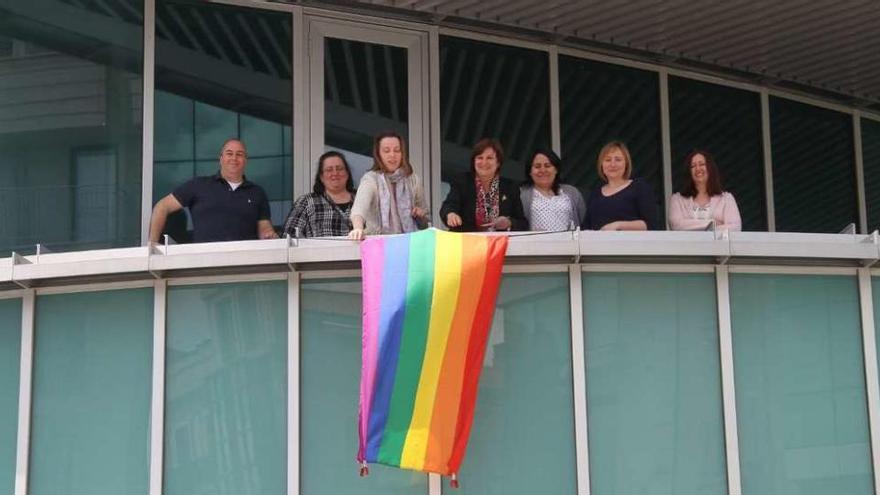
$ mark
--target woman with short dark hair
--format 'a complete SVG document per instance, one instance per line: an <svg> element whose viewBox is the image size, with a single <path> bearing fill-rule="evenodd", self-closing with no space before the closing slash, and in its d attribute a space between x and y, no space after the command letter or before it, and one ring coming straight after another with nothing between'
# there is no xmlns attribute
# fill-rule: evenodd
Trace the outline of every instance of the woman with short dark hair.
<svg viewBox="0 0 880 495"><path fill-rule="evenodd" d="M525 165L525 180L520 189L520 194L524 213L529 223L530 229L534 231L559 231L568 230L580 225L585 216L586 208L583 197L577 188L560 182L561 159L551 150L539 148Z"/></svg>
<svg viewBox="0 0 880 495"><path fill-rule="evenodd" d="M494 139L484 138L475 143L471 156L471 171L464 173L451 183L451 188L440 209L441 219L451 230L465 232L503 230L528 230L528 223L523 214L518 188L514 181L500 176L504 155L501 143Z"/></svg>

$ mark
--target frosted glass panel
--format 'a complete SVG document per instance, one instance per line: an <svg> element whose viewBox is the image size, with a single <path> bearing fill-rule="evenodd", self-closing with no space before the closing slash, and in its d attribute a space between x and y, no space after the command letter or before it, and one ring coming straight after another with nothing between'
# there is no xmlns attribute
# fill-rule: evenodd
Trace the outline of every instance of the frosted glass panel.
<svg viewBox="0 0 880 495"><path fill-rule="evenodd" d="M164 495L191 495L195 494L276 495L284 493L286 482L286 407L287 283L282 281L170 287L168 291L166 357L166 390Z"/></svg>
<svg viewBox="0 0 880 495"><path fill-rule="evenodd" d="M726 494L726 481L715 286L712 274L586 273L583 280L591 485L594 495L630 494L683 495Z"/></svg>
<svg viewBox="0 0 880 495"><path fill-rule="evenodd" d="M39 296L36 301L32 419L29 483L29 495L146 495L148 491L149 456L149 425L153 322L153 288Z"/></svg>
<svg viewBox="0 0 880 495"><path fill-rule="evenodd" d="M371 464L369 477L360 478L356 458L358 447L357 425L361 358L361 281L356 279L325 281L303 281L301 296L301 427L300 431L301 453L301 491L302 495L337 494L380 495L425 495L427 491L427 475Z"/></svg>
<svg viewBox="0 0 880 495"><path fill-rule="evenodd" d="M857 281L856 277L734 274L730 278L737 410L743 495L873 494Z"/></svg>
<svg viewBox="0 0 880 495"><path fill-rule="evenodd" d="M20 299L0 300L0 493L14 493L14 477L16 465L16 454L18 411L21 322L22 303Z"/></svg>
<svg viewBox="0 0 880 495"><path fill-rule="evenodd" d="M572 386L569 278L567 273L533 275L504 275L485 356L471 438L462 467L460 492L464 495L504 494L519 495L549 494L560 495L576 493L576 475Z"/></svg>

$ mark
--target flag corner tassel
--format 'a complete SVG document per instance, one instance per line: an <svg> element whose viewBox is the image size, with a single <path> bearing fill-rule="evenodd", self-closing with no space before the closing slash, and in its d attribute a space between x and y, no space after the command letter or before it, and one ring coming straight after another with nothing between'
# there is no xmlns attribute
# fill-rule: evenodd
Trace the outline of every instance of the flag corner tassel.
<svg viewBox="0 0 880 495"><path fill-rule="evenodd" d="M361 461L359 473L359 476L362 477L369 475L369 468L366 462L367 461Z"/></svg>
<svg viewBox="0 0 880 495"><path fill-rule="evenodd" d="M450 487L456 489L460 487L456 472L451 475L450 483Z"/></svg>

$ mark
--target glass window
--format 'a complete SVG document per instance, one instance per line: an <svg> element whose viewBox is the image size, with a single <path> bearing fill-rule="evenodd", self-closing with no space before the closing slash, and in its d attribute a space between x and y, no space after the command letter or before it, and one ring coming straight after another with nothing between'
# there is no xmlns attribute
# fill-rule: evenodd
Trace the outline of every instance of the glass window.
<svg viewBox="0 0 880 495"><path fill-rule="evenodd" d="M872 494L873 486L863 360L858 287L855 277L829 276L733 274L730 278L731 310L740 458L743 495L766 494L791 495L809 493Z"/></svg>
<svg viewBox="0 0 880 495"><path fill-rule="evenodd" d="M863 158L868 232L871 232L880 228L880 121L863 118L861 120Z"/></svg>
<svg viewBox="0 0 880 495"><path fill-rule="evenodd" d="M291 205L293 172L291 159L292 87L292 19L288 13L184 0L158 0L156 7L156 82L154 140L154 202L168 194L177 186L193 177L218 173L220 147L229 138L240 138L248 148L247 178L264 188L269 199L273 224L280 229ZM189 242L192 234L191 222L183 212L170 217L166 230L178 242Z"/></svg>
<svg viewBox="0 0 880 495"><path fill-rule="evenodd" d="M715 287L715 278L709 274L587 273L583 278L591 485L594 494L644 493L676 495L727 494Z"/></svg>
<svg viewBox="0 0 880 495"><path fill-rule="evenodd" d="M32 424L30 452L29 495L55 495L61 490L68 495L147 495L149 474L149 420L151 397L153 322L153 289L137 289L38 296L36 303L33 384Z"/></svg>
<svg viewBox="0 0 880 495"><path fill-rule="evenodd" d="M460 477L462 494L506 493L515 495L543 493L549 490L558 495L577 493L572 386L570 304L568 274L550 274L507 275L503 277L485 356L472 432Z"/></svg>
<svg viewBox="0 0 880 495"><path fill-rule="evenodd" d="M642 178L654 187L659 212L663 212L664 199L659 101L659 81L657 73L566 56L559 56L559 71L562 160L568 171L562 174L563 181L575 185L587 194L600 184L596 168L599 150L609 141L618 140L626 143L632 155L634 177Z"/></svg>
<svg viewBox="0 0 880 495"><path fill-rule="evenodd" d="M774 201L777 232L794 232L838 233L850 223L858 224L852 120L849 115L781 98L770 97L770 108Z"/></svg>
<svg viewBox="0 0 880 495"><path fill-rule="evenodd" d="M354 183L358 184L362 175L372 167L373 138L378 132L389 130L408 138L408 91L407 48L325 37L324 55L325 59L324 76L325 98L325 149L343 152L351 167Z"/></svg>
<svg viewBox="0 0 880 495"><path fill-rule="evenodd" d="M204 493L258 495L283 494L286 484L286 431L287 283L280 281L215 285L177 286L168 289L166 358L164 495Z"/></svg>
<svg viewBox="0 0 880 495"><path fill-rule="evenodd" d="M524 178L524 162L537 147L550 147L551 141L549 98L549 60L546 52L444 36L440 36L440 89L442 180L447 183L459 173L471 170L470 158L472 146L481 138L490 137L500 139L505 155L501 174L518 182ZM440 197L445 197L446 187Z"/></svg>
<svg viewBox="0 0 880 495"><path fill-rule="evenodd" d="M20 366L22 300L18 299L0 300L0 493L14 493L16 462Z"/></svg>
<svg viewBox="0 0 880 495"><path fill-rule="evenodd" d="M677 77L669 77L670 123L672 162L673 190L677 192L690 177L683 159L696 148L712 153L719 169L723 187L735 196L743 222L743 230L767 231L760 97L758 93Z"/></svg>
<svg viewBox="0 0 880 495"><path fill-rule="evenodd" d="M52 9L27 2L8 2L3 6L0 39L8 48L0 51L0 153L4 157L0 173L0 255L9 251L30 252L37 242L59 251L129 246L140 244L142 163L142 124L143 8L141 0L119 0L114 10L90 8L74 2L52 2Z"/></svg>
<svg viewBox="0 0 880 495"><path fill-rule="evenodd" d="M370 466L370 476L366 479L360 478L356 460L358 444L357 418L358 414L361 353L361 281L354 279L341 280L303 280L301 294L301 368L300 403L301 424L300 431L301 461L300 472L301 490L304 495L333 495L345 493L403 495L424 495L427 491L427 476L422 473L375 465Z"/></svg>

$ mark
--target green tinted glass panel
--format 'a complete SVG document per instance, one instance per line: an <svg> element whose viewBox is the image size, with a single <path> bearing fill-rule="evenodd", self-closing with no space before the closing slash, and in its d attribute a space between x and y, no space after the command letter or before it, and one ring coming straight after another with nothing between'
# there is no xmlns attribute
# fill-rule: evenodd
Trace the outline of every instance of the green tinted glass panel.
<svg viewBox="0 0 880 495"><path fill-rule="evenodd" d="M868 228L868 233L880 228L880 121L862 118L861 123L865 187Z"/></svg>
<svg viewBox="0 0 880 495"><path fill-rule="evenodd" d="M112 9L89 2L53 1L46 3L7 1L0 4L0 35L10 50L0 54L0 153L4 158L0 167L0 257L11 250L29 253L37 242L59 251L131 246L140 245L142 170L143 0L114 0Z"/></svg>
<svg viewBox="0 0 880 495"><path fill-rule="evenodd" d="M284 493L286 482L286 412L287 284L283 281L170 287L168 291L166 357L164 495L213 494L260 495Z"/></svg>
<svg viewBox="0 0 880 495"><path fill-rule="evenodd" d="M853 144L852 119L850 115L781 98L770 97L770 108L774 201L777 232L794 232L838 233L850 223L858 224L855 166Z"/></svg>
<svg viewBox="0 0 880 495"><path fill-rule="evenodd" d="M472 432L461 472L463 494L487 494L492 493L522 495L542 493L576 494L576 474L572 386L569 278L567 274L558 274L507 275L503 277L485 356Z"/></svg>
<svg viewBox="0 0 880 495"><path fill-rule="evenodd" d="M0 300L0 493L7 493L12 494L14 490L14 479L16 467L16 456L20 365L21 321L22 303L20 299Z"/></svg>
<svg viewBox="0 0 880 495"><path fill-rule="evenodd" d="M653 186L658 205L663 205L663 189L660 123L659 81L657 73L567 56L559 56L559 72L562 157L564 168L562 175L563 181L575 185L588 193L600 183L596 168L598 153L605 144L613 140L620 140L626 143L631 153L633 164L633 176L644 179Z"/></svg>
<svg viewBox="0 0 880 495"><path fill-rule="evenodd" d="M149 418L151 398L153 321L153 288L39 296L36 301L29 495L117 495L121 494L144 495L148 494L149 454Z"/></svg>
<svg viewBox="0 0 880 495"><path fill-rule="evenodd" d="M301 426L300 430L301 466L301 494L307 495L356 493L366 495L424 495L427 491L427 478L424 474L376 465L370 466L370 477L360 478L355 460L358 448L358 432L357 427L361 354L361 280L333 280L329 281L303 281L301 295L301 380L300 389Z"/></svg>
<svg viewBox="0 0 880 495"><path fill-rule="evenodd" d="M741 475L744 495L871 494L873 490L860 320L859 297L856 277L832 276L732 274L730 278L731 308Z"/></svg>
<svg viewBox="0 0 880 495"><path fill-rule="evenodd" d="M877 317L880 316L880 278L876 277L872 277L872 291L874 315L875 335L875 345L877 352L878 367L880 367L880 339L877 339L877 336L880 336L880 318Z"/></svg>
<svg viewBox="0 0 880 495"><path fill-rule="evenodd" d="M442 140L441 147L442 161L441 170L442 180L447 183L458 174L471 169L471 147L481 138L488 137L500 140L505 154L500 174L518 181L524 179L524 163L536 148L551 146L550 113L549 60L547 52L446 36L440 36L440 116Z"/></svg>
<svg viewBox="0 0 880 495"><path fill-rule="evenodd" d="M732 193L737 201L743 224L743 230L767 231L760 97L758 93L677 77L669 77L670 127L672 155L673 186L675 191L680 191L685 181L690 181L690 167L683 161L691 152L697 149L713 154L719 170L723 188Z"/></svg>
<svg viewBox="0 0 880 495"><path fill-rule="evenodd" d="M651 493L658 495L702 495L727 493L715 287L714 277L710 274L585 273L583 282L591 485L595 495Z"/></svg>
<svg viewBox="0 0 880 495"><path fill-rule="evenodd" d="M187 0L158 0L156 4L156 81L154 141L153 202L158 200L192 177L218 173L220 147L228 138L239 138L247 145L246 178L265 189L269 200L273 225L282 225L291 205L292 192L291 143L292 101L292 50L291 17L289 13ZM191 241L192 225L182 211L169 219L166 230L178 243Z"/></svg>

